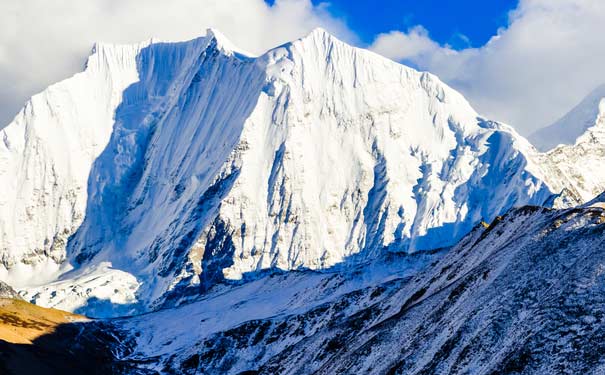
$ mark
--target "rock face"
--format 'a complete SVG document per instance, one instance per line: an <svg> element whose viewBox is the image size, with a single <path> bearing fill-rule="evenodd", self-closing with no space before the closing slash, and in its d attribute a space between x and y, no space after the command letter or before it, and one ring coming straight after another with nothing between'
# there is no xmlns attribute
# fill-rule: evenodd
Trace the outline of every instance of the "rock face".
<svg viewBox="0 0 605 375"><path fill-rule="evenodd" d="M603 370L605 348L602 343L605 336L602 270L604 237L603 232L604 211L600 208L553 211L537 208L527 208L512 212L503 222L494 224L485 232L468 237L434 268L413 281L414 286L398 301L404 301L398 313L371 325L364 333L350 336L338 347L334 358L338 361L327 361L317 368L317 373L339 373L388 372L396 374L464 373L483 374L507 374L598 373ZM311 358L313 349L325 345L323 339L309 341L297 347L307 355L300 355L295 348L275 363L288 364L296 357L301 359L298 369L284 373L296 373L308 368L303 358ZM262 372L269 373L274 366L269 364ZM334 339L340 337L335 329Z"/></svg>
<svg viewBox="0 0 605 375"><path fill-rule="evenodd" d="M184 295L200 293L224 279L239 279L266 269L325 269L342 263L355 264L387 252L411 253L453 245L482 220L489 221L513 207L528 204L553 204L553 196L566 186L564 180L549 181L551 164L542 165L535 149L508 127L479 117L463 97L430 74L419 72L343 43L322 30L253 58L238 51L217 32L185 43L148 42L132 46L97 45L84 71L34 97L3 132L0 147L0 183L8 188L0 198L0 277L26 290L27 297L39 304L74 309L98 300L148 309Z"/></svg>
<svg viewBox="0 0 605 375"><path fill-rule="evenodd" d="M437 374L507 374L600 373L605 367L605 301L604 278L605 212L602 201L584 207L556 210L530 206L513 210L487 227L479 226L443 256L423 254L428 264L422 272L409 274L383 269L383 280L375 265L367 265L349 273L320 274L309 271L272 276L235 288L211 293L206 299L189 305L116 322L116 329L128 330L138 343L126 360L140 365L142 370L189 374L276 374ZM389 265L401 264L403 259L391 259ZM165 326L171 326L171 333L162 332Z"/></svg>
<svg viewBox="0 0 605 375"><path fill-rule="evenodd" d="M0 282L0 298L4 298L15 299L21 300L22 298L11 286L1 281Z"/></svg>

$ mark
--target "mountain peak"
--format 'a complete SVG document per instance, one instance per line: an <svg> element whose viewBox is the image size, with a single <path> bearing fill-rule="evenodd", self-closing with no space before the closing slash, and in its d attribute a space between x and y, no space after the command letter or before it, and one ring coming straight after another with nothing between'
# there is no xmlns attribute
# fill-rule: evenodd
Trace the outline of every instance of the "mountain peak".
<svg viewBox="0 0 605 375"><path fill-rule="evenodd" d="M206 28L206 37L209 41L210 44L213 39L216 43L216 48L224 53L228 55L234 54L245 57L251 57L255 55L238 47L227 37L220 31L215 28Z"/></svg>
<svg viewBox="0 0 605 375"><path fill-rule="evenodd" d="M316 27L306 36L309 37L334 37L333 35L323 28L321 27Z"/></svg>
<svg viewBox="0 0 605 375"><path fill-rule="evenodd" d="M227 49L233 49L233 43L221 32L217 29L213 28L207 28L206 31L206 37L210 40L215 40L218 44Z"/></svg>
<svg viewBox="0 0 605 375"><path fill-rule="evenodd" d="M586 133L588 129L595 125L600 114L605 113L605 103L602 102L605 97L605 83L594 88L585 98L572 109L553 124L543 128L530 135L529 139L540 151L547 151L552 149L561 144L566 145L573 145L579 137Z"/></svg>
<svg viewBox="0 0 605 375"><path fill-rule="evenodd" d="M603 173L602 166L605 161L605 156L602 151L605 144L605 85L601 85L591 92L581 103L554 125L539 132L536 136L542 136L541 140L556 140L558 145L544 154L559 170L558 174L567 178L574 185L575 195L581 197L581 201L586 201L601 193L605 184L605 173Z"/></svg>
<svg viewBox="0 0 605 375"><path fill-rule="evenodd" d="M297 42L305 44L310 43L316 44L320 43L324 43L328 44L332 42L337 41L342 42L338 38L326 30L320 27L315 28L306 35L287 44L291 44Z"/></svg>

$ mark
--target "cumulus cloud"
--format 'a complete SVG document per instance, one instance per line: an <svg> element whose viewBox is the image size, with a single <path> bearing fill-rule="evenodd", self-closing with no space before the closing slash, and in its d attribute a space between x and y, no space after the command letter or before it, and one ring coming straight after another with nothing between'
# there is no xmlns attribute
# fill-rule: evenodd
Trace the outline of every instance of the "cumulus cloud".
<svg viewBox="0 0 605 375"><path fill-rule="evenodd" d="M376 52L398 61L409 62L421 62L441 51L446 51L448 47L442 47L437 43L430 39L428 31L423 27L419 25L409 29L407 32L395 31L379 35L376 39L371 48Z"/></svg>
<svg viewBox="0 0 605 375"><path fill-rule="evenodd" d="M51 84L80 71L89 52L95 42L127 43L140 41L153 37L168 40L184 40L203 35L208 27L218 28L239 47L245 50L258 53L282 43L302 36L318 25L346 40L355 42L355 36L347 28L344 23L330 15L324 4L314 6L310 0L277 0L273 6L269 6L262 0L54 0L19 0L15 1L0 1L0 116L0 128L7 124L30 96Z"/></svg>
<svg viewBox="0 0 605 375"><path fill-rule="evenodd" d="M480 112L492 118L508 122L526 135L554 121L577 103L595 87L605 82L605 49L602 44L605 33L605 0L521 0L517 9L510 13L508 26L501 29L485 46L454 51L447 46L442 46L432 41L424 29L416 27L404 32L396 31L379 35L371 47L375 51L399 61L408 61L422 69L436 73L445 81L462 92Z"/></svg>

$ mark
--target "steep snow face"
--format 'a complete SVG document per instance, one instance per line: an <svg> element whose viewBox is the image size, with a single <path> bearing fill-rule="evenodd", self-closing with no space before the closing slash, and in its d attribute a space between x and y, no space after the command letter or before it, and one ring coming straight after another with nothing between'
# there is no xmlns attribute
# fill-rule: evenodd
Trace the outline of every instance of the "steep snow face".
<svg viewBox="0 0 605 375"><path fill-rule="evenodd" d="M592 127L599 114L599 104L605 97L605 83L594 90L575 107L568 113L551 125L537 131L528 138L538 149L545 152L552 149L561 144L566 145L571 145L575 143L576 139L586 132L588 128Z"/></svg>
<svg viewBox="0 0 605 375"><path fill-rule="evenodd" d="M605 160L605 95L595 106L597 113L593 119L592 124L576 141L574 145L561 145L542 155L540 163L544 165L550 165L553 172L552 176L556 178L584 202L588 201L605 190L605 171L603 167Z"/></svg>
<svg viewBox="0 0 605 375"><path fill-rule="evenodd" d="M235 235L229 250L234 263L223 272L228 278L239 278L242 273L261 268L275 267L286 269L301 267L322 268L331 266L356 253L372 256L388 247L396 251L416 251L451 245L483 218L489 220L514 205L531 201L543 203L551 193L542 182L526 171L527 160L520 151L514 134L503 126L481 120L463 98L430 74L420 73L365 51L352 48L322 31L316 31L308 37L272 51L261 58L266 61L267 85L255 112L265 117L244 128L241 144L245 145L237 186L230 191L216 218L227 225L226 231ZM208 235L204 232L198 244L210 250L207 244Z"/></svg>
<svg viewBox="0 0 605 375"><path fill-rule="evenodd" d="M224 279L240 279L248 273L266 269L328 268L342 262L355 263L388 251L414 252L452 245L482 219L488 221L516 205L546 203L555 191L544 184L545 169L531 161L535 158L535 149L508 127L479 118L464 98L434 77L342 43L320 29L306 37L253 58L233 49L221 35L211 31L207 37L181 43L157 43L128 47L102 47L104 59L99 74L87 71L61 84L63 96L86 102L63 104L62 98L45 100L45 111L68 117L49 123L26 111L4 130L2 179L32 186L25 200L21 188L15 185L0 219L4 230L5 275L33 265L66 261L76 269L62 276L53 288L31 289L27 296L49 305L58 294L72 308L97 295L69 291L95 288L76 288L81 282L106 277L106 285L126 285L146 307L189 292L198 293ZM76 134L83 138L65 152L65 141ZM15 205L21 221L13 223L10 204ZM21 168L22 160L32 160L29 168ZM18 242L22 231L31 242ZM108 93L105 100L93 100L100 93ZM87 86L81 76L96 82ZM61 192L70 192L70 201ZM131 300L128 294L117 299Z"/></svg>
<svg viewBox="0 0 605 375"><path fill-rule="evenodd" d="M111 46L97 45L88 60L86 70L69 79L51 86L31 99L10 124L1 131L0 156L0 184L2 191L0 198L0 279L7 280L15 287L34 281L42 283L52 278L65 258L65 246L69 237L78 227L83 220L87 197L87 181L91 166L104 148L111 134L115 109L121 103L124 89L138 80L136 57L147 44L129 46Z"/></svg>

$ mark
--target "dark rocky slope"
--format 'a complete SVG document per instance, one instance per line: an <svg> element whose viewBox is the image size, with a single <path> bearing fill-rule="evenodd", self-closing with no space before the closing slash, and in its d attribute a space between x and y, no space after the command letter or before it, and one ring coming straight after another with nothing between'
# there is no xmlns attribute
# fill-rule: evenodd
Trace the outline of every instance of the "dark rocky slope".
<svg viewBox="0 0 605 375"><path fill-rule="evenodd" d="M601 373L605 368L605 262L604 209L597 207L579 208L561 211L535 207L525 207L512 211L486 228L479 227L426 271L405 282L395 282L356 292L304 313L248 322L203 340L196 352L185 357L173 356L165 370L174 373L238 373L244 369L257 374L508 374Z"/></svg>
<svg viewBox="0 0 605 375"><path fill-rule="evenodd" d="M411 277L397 277L328 298L327 302L301 309L299 305L269 318L247 320L211 334L199 326L198 341L174 345L183 339L176 330L165 348L149 346L145 330L153 326L140 323L155 321L168 332L187 319L187 329L195 332L198 328L194 315L184 314L192 308L207 309L203 301L138 317L67 325L34 343L39 350L30 358L31 347L2 346L2 362L6 368L15 364L9 354L19 350L27 352L26 362L32 358L70 363L92 367L91 373L241 374L546 374L597 374L605 371L605 210L598 205L562 210L529 206L513 210L487 227L478 226L457 245L423 271ZM297 283L318 274L301 272L269 276L262 283L281 283L288 288L288 278L297 277ZM328 293L341 275L328 276L320 293ZM230 293L228 287L220 293Z"/></svg>

